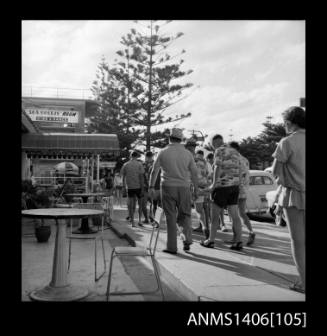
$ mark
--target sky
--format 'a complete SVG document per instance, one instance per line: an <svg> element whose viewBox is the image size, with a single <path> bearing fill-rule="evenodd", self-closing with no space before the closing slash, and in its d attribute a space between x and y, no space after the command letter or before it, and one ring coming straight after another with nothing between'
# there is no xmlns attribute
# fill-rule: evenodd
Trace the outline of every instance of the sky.
<svg viewBox="0 0 327 336"><path fill-rule="evenodd" d="M192 117L167 125L184 128L187 136L192 129L198 130L210 137L218 132L227 140L239 141L247 137L257 136L262 130L267 116L272 116L272 122L282 122L281 113L290 106L299 105L299 99L305 96L305 21L255 20L201 20L195 21L187 20L177 21L165 25L161 31L166 34L185 33L166 50L171 55L179 54L184 48L185 53L176 59L183 59L182 71L192 69L193 73L181 79L179 83L190 82L194 86L185 93L186 98L168 108L166 116L192 112ZM59 88L60 94L90 96L89 90L95 78L98 65L103 55L110 66L117 57L116 51L121 49L120 39L133 28L145 31L146 21L133 22L120 20L92 21L67 20L35 21L22 21L22 85L23 95L54 96L57 91L53 89L37 89L42 88ZM67 88L80 90L63 90Z"/></svg>

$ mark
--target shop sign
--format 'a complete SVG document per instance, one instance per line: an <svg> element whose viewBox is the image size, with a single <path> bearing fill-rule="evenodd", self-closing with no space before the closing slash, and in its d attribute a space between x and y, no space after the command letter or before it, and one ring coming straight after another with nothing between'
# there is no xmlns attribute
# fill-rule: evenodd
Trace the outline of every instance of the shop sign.
<svg viewBox="0 0 327 336"><path fill-rule="evenodd" d="M25 111L32 121L51 122L76 123L78 123L79 113L78 111L58 110L40 109L36 109L32 108L34 109L25 109Z"/></svg>

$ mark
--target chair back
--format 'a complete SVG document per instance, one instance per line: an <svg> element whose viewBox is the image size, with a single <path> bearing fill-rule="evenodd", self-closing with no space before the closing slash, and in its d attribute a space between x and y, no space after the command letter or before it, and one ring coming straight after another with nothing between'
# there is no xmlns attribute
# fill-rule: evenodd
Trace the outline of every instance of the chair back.
<svg viewBox="0 0 327 336"><path fill-rule="evenodd" d="M99 210L103 211L104 210L103 205L102 203L74 203L70 205L72 208L83 209L90 209ZM101 231L103 231L104 217L105 216L101 215Z"/></svg>
<svg viewBox="0 0 327 336"><path fill-rule="evenodd" d="M152 230L148 247L148 251L149 250L151 255L154 256L156 251L157 243L159 235L160 229L160 224L162 219L163 213L163 209L159 207L157 207L156 212L154 219L153 226Z"/></svg>

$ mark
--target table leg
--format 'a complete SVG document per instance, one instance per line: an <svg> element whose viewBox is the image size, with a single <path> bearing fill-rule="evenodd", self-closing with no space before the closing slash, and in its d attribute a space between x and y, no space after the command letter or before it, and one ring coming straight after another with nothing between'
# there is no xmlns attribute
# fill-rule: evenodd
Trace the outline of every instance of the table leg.
<svg viewBox="0 0 327 336"><path fill-rule="evenodd" d="M67 249L66 226L66 221L56 219L56 224L57 228L56 233L53 261L52 278L51 282L47 286L40 290L36 290L30 294L31 299L39 301L72 301L82 299L88 295L88 291L87 289L69 284L67 278Z"/></svg>
<svg viewBox="0 0 327 336"><path fill-rule="evenodd" d="M81 219L81 227L74 231L73 233L76 234L92 234L97 232L89 227L89 221L87 217ZM84 196L83 198L82 196L83 203L87 203L88 197Z"/></svg>

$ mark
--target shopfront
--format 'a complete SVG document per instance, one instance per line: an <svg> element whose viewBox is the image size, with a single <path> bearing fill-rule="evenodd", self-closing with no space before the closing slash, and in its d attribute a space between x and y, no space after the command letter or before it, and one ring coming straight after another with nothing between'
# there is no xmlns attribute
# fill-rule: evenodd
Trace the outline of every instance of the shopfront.
<svg viewBox="0 0 327 336"><path fill-rule="evenodd" d="M120 153L118 139L116 135L112 134L84 134L50 133L38 134L26 133L22 135L22 151L29 161L29 169L33 171L33 176L40 184L49 185L55 184L58 176L54 176L54 167L61 162L71 162L79 168L78 176L75 178L86 178L86 188L92 188L94 183L100 181L100 160L114 162Z"/></svg>

